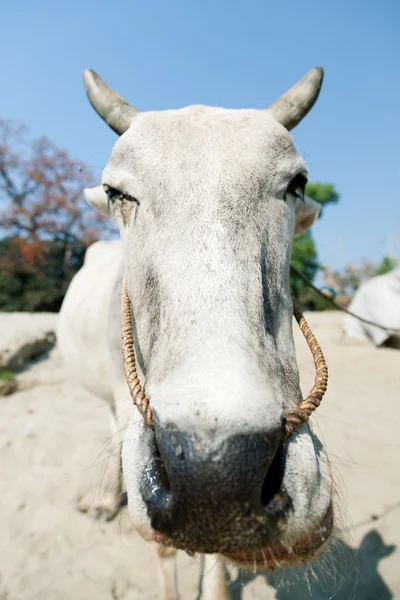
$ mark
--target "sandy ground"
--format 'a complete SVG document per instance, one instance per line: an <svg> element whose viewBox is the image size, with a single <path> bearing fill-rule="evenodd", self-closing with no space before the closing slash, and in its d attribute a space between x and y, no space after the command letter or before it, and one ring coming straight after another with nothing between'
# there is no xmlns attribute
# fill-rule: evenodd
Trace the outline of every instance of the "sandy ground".
<svg viewBox="0 0 400 600"><path fill-rule="evenodd" d="M97 486L105 467L104 452L108 430L107 408L99 400L66 382L57 351L52 351L47 359L37 362L29 371L30 388L0 399L0 600L149 600L158 598L158 568L153 547L145 543L131 530L125 508L111 523L93 521L75 509L75 498L83 482ZM305 578L298 570L292 574L256 577L230 570L232 599L237 600L293 600L333 598L339 599L382 600L400 597L400 435L400 352L387 349L377 350L367 343L344 341L340 327L342 316L334 313L307 315L325 352L330 370L329 391L313 423L329 451L337 485L342 527L346 528L345 541L327 556L320 568L309 569ZM180 552L173 560L182 600L199 598L200 560ZM304 341L296 328L296 339L303 391L307 393L313 378L312 360Z"/></svg>

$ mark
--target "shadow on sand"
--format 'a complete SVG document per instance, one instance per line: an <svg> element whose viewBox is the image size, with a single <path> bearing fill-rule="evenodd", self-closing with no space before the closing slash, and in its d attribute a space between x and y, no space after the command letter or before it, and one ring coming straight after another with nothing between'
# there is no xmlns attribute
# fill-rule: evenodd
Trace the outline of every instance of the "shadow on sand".
<svg viewBox="0 0 400 600"><path fill-rule="evenodd" d="M371 529L364 537L358 549L354 550L343 542L336 543L326 554L321 557L321 562L309 567L293 569L284 573L277 571L273 573L261 575L268 585L276 589L276 600L340 600L390 600L395 598L378 571L379 561L390 555L396 550L396 546L385 544L379 532ZM239 576L235 581L230 581L229 588L233 600L242 600L243 588L258 576L247 572L240 572Z"/></svg>

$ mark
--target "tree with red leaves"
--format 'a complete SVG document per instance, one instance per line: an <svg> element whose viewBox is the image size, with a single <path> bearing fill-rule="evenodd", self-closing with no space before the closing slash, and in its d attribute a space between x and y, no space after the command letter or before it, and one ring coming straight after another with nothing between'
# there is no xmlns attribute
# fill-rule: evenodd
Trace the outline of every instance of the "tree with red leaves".
<svg viewBox="0 0 400 600"><path fill-rule="evenodd" d="M26 142L26 128L8 121L0 120L0 310L58 310L71 278L81 266L86 248L100 237L109 237L112 230L107 220L88 205L83 196L83 187L94 184L85 165L70 158L67 152L56 147L51 141L44 137L30 142Z"/></svg>

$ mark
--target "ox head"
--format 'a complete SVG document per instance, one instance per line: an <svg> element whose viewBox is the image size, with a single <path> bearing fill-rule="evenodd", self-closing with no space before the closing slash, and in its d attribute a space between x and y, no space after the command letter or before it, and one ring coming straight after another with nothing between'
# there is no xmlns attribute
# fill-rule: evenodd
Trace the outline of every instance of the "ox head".
<svg viewBox="0 0 400 600"><path fill-rule="evenodd" d="M267 110L234 110L197 106L159 112L139 113L91 71L84 72L85 87L93 107L119 136L103 173L101 190L87 191L88 201L102 211L114 214L123 242L126 283L132 309L136 355L154 415L151 428L136 411L124 439L123 462L130 513L139 532L147 539L157 540L192 552L221 553L239 563L262 568L305 561L321 546L331 530L331 476L321 445L307 424L302 426L288 441L283 438L284 411L296 406L301 396L292 329L293 309L289 285L289 268L293 235L307 229L318 216L320 206L303 195L308 173L305 162L297 152L289 132L313 106L322 84L323 69L315 68Z"/></svg>

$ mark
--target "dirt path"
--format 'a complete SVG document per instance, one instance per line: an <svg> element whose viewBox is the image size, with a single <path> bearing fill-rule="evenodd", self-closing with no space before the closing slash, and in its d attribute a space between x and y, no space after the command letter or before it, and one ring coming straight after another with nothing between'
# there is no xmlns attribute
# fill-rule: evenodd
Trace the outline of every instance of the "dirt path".
<svg viewBox="0 0 400 600"><path fill-rule="evenodd" d="M30 376L41 382L33 388L0 399L0 600L147 600L158 599L158 573L154 550L132 531L125 511L112 523L93 522L75 510L75 497L83 479L96 485L103 469L108 420L107 409L100 401L65 381L56 352L52 352L49 359L35 365ZM400 352L393 350L378 350L365 343L344 341L340 332L341 315L323 313L309 315L309 319L326 354L330 371L329 391L314 423L330 452L340 499L339 510L346 514L341 526L351 528L344 543L328 557L315 579L311 570L305 579L297 574L286 576L287 585L278 586L276 592L269 584L281 583L281 576L256 578L248 574L230 585L233 600L290 600L314 598L387 600L400 597L400 484L399 469L400 447ZM175 560L182 600L198 598L200 561L179 553ZM308 349L296 330L299 362L304 393L312 383L313 368Z"/></svg>

